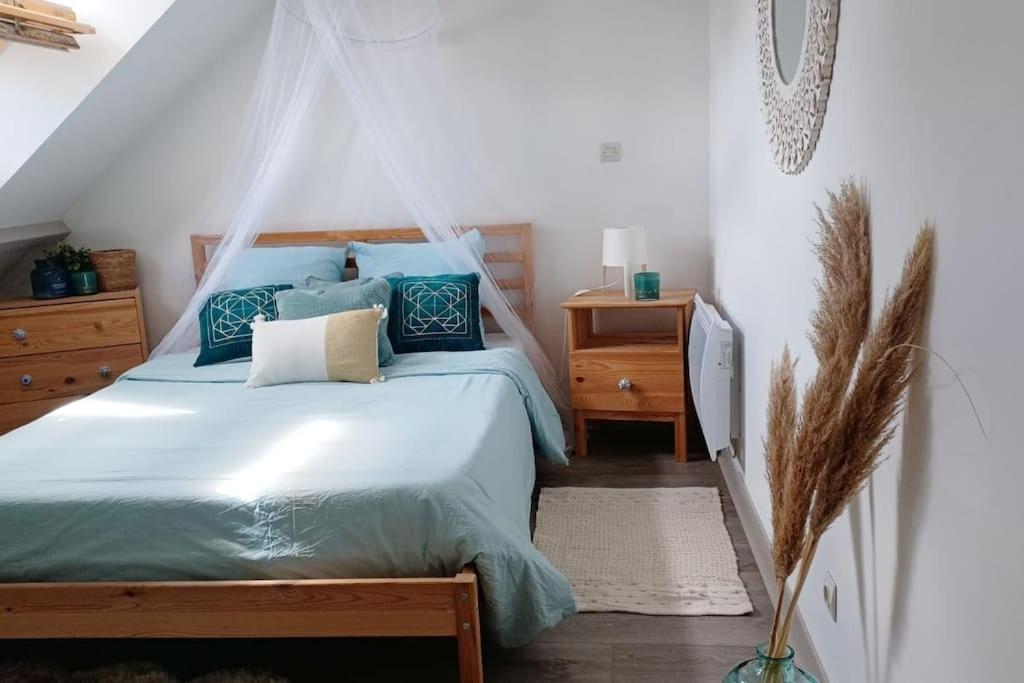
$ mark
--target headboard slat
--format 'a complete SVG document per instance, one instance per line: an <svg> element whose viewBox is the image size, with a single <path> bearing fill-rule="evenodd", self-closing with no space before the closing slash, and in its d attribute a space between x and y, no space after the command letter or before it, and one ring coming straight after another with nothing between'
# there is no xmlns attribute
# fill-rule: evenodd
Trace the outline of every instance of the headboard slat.
<svg viewBox="0 0 1024 683"><path fill-rule="evenodd" d="M519 295L521 302L511 301L529 329L533 328L533 280L532 225L528 223L512 224L473 226L460 226L459 232L464 233L475 228L484 236L485 250L484 259L486 263L512 264L511 268L519 267L521 275L496 278L498 286L505 292ZM422 242L427 240L419 227L400 227L359 230L332 230L277 232L260 233L255 242L255 246L272 248L279 246L344 245L351 241L376 242ZM201 280L213 251L222 239L222 235L203 235L195 234L190 237L195 277L197 283ZM501 238L502 250L491 250L488 238ZM518 247L510 247L506 238L518 238ZM358 264L350 257L346 266L357 269Z"/></svg>

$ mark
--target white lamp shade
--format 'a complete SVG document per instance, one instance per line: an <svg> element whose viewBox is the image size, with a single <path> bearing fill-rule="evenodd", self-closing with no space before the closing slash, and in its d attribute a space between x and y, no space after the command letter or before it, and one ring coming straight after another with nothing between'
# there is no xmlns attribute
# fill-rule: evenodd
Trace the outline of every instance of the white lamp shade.
<svg viewBox="0 0 1024 683"><path fill-rule="evenodd" d="M626 227L605 228L603 232L603 242L602 265L606 267L624 267L631 264L635 266L647 263L647 246L645 228L636 226Z"/></svg>

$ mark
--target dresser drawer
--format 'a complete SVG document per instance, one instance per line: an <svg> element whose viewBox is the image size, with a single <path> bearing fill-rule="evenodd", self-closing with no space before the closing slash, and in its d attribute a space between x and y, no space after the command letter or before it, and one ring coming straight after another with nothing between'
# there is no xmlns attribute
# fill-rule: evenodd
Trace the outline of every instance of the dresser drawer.
<svg viewBox="0 0 1024 683"><path fill-rule="evenodd" d="M679 357L659 358L655 354L642 355L632 355L628 358L617 357L614 353L601 354L588 351L570 354L570 388L573 408L578 410L674 412L681 413L685 410L682 361Z"/></svg>
<svg viewBox="0 0 1024 683"><path fill-rule="evenodd" d="M139 344L114 347L0 359L0 404L5 404L89 393L101 389L110 384L123 372L142 363L144 359Z"/></svg>
<svg viewBox="0 0 1024 683"><path fill-rule="evenodd" d="M81 397L76 396L58 398L7 405L0 407L0 435L33 421L52 411Z"/></svg>
<svg viewBox="0 0 1024 683"><path fill-rule="evenodd" d="M64 351L133 344L141 344L137 307L133 299L113 300L22 308L0 312L0 358Z"/></svg>

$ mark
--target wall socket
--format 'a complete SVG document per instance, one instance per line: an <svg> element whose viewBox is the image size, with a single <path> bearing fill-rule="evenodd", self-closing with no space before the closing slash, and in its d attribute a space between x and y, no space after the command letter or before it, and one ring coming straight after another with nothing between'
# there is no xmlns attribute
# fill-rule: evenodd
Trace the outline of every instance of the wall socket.
<svg viewBox="0 0 1024 683"><path fill-rule="evenodd" d="M601 143L600 148L600 159L602 163L613 162L617 162L621 161L622 155L622 147L620 142L610 142L608 143Z"/></svg>
<svg viewBox="0 0 1024 683"><path fill-rule="evenodd" d="M826 608L830 615L833 622L837 622L837 583L829 571L826 576L823 588L823 596Z"/></svg>

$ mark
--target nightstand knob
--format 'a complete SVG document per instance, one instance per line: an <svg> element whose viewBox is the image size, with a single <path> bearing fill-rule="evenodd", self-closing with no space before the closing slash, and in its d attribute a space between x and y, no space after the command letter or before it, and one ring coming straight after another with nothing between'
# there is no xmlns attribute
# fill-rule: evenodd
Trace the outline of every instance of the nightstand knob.
<svg viewBox="0 0 1024 683"><path fill-rule="evenodd" d="M31 385L33 381L33 377L29 374L25 374L20 377L20 381L21 385L27 387Z"/></svg>
<svg viewBox="0 0 1024 683"><path fill-rule="evenodd" d="M106 365L100 367L98 372L101 377L106 378L111 377L112 371L110 367Z"/></svg>
<svg viewBox="0 0 1024 683"><path fill-rule="evenodd" d="M623 378L618 381L618 389L621 391L632 391L633 384L631 380L627 378Z"/></svg>
<svg viewBox="0 0 1024 683"><path fill-rule="evenodd" d="M27 339L28 333L25 329L21 328L16 328L12 333L13 338L17 341L23 341Z"/></svg>

